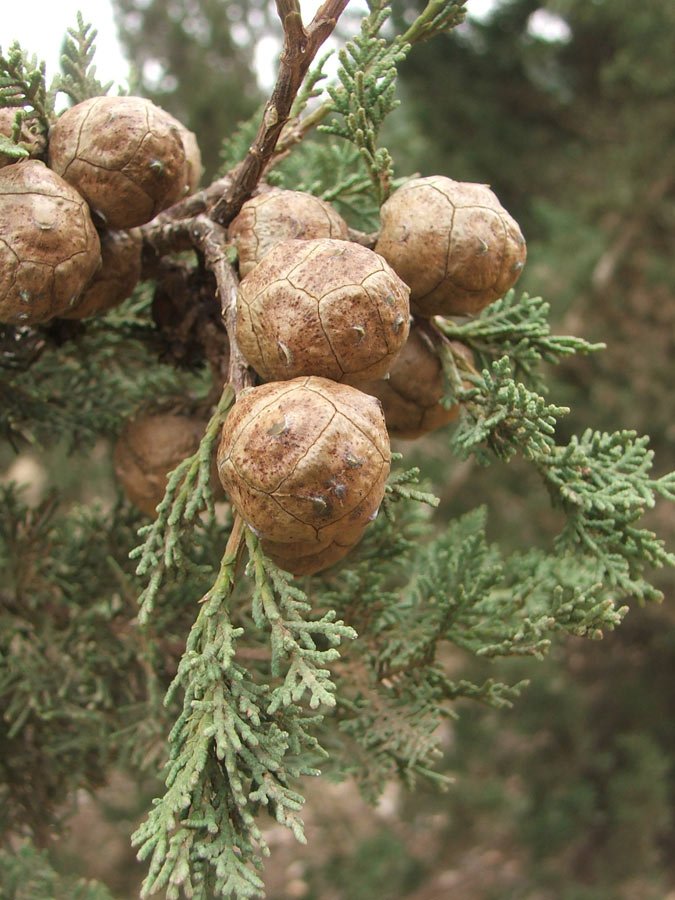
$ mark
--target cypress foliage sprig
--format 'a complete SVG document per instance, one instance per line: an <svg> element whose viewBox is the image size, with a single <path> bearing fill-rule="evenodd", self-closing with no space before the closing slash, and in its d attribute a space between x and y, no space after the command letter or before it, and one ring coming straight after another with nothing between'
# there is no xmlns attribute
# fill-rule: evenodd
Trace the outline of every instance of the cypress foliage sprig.
<svg viewBox="0 0 675 900"><path fill-rule="evenodd" d="M92 65L95 54L95 42L98 32L89 24L85 24L82 14L77 12L77 28L68 28L64 41L60 64L63 73L55 77L51 89L53 93L60 92L65 93L74 105L92 97L107 95L112 85L112 80L104 85L96 77L96 66Z"/></svg>
<svg viewBox="0 0 675 900"><path fill-rule="evenodd" d="M556 504L562 506L567 516L566 524L557 542L560 551L572 553L581 551L594 558L598 580L620 589L627 596L634 596L641 600L660 600L661 594L643 579L645 567L675 566L675 555L666 551L664 544L653 532L633 526L646 510L654 506L656 494L672 498L675 482L675 472L652 480L649 475L653 462L653 451L648 449L648 437L638 437L635 431L624 430L609 434L588 429L581 437L573 436L567 446L557 446L544 458L537 461L538 469Z"/></svg>
<svg viewBox="0 0 675 900"><path fill-rule="evenodd" d="M400 43L413 45L430 39L440 34L449 32L464 21L466 13L464 0L429 0L424 8L404 34L398 38Z"/></svg>
<svg viewBox="0 0 675 900"><path fill-rule="evenodd" d="M263 886L255 871L269 852L255 817L261 805L304 842L303 826L298 814L304 800L290 782L302 775L318 775L311 760L325 753L310 731L321 721L321 714L308 714L300 704L308 693L309 709L334 705L333 685L324 666L337 657L336 645L355 632L329 612L314 620L305 616L312 610L306 596L262 556L257 540L236 516L218 576L203 600L177 673L164 701L169 705L178 690L184 691L183 708L170 734L170 757L167 769L167 791L132 838L141 858L151 857L150 870L143 887L143 897L165 888L168 898L208 896L246 898L263 896ZM237 644L245 635L244 627L234 626L229 607L244 543L248 546L254 583L252 601L253 619L258 628L269 627L271 656L269 675L276 687L259 681L236 660ZM328 650L317 647L317 635L329 645Z"/></svg>
<svg viewBox="0 0 675 900"><path fill-rule="evenodd" d="M450 339L460 341L471 349L481 367L485 367L506 354L511 362L515 378L522 379L539 391L546 391L545 381L534 370L541 362L558 363L562 357L580 353L585 354L605 348L603 343L593 344L579 337L552 335L548 315L551 305L540 297L531 297L525 292L519 298L512 288L505 296L484 308L479 316L461 321L438 318L434 322L442 333Z"/></svg>
<svg viewBox="0 0 675 900"><path fill-rule="evenodd" d="M282 677L282 668L287 664L282 683L273 690L267 712L273 715L279 708L300 702L308 692L310 709L335 705L335 685L331 679L330 669L324 667L339 657L337 647L344 638L354 639L357 635L353 628L336 619L335 611L329 610L318 619L306 619L312 608L305 593L293 585L292 577L274 565L265 557L255 536L247 530L246 540L255 582L253 598L253 621L259 629L270 628L271 660L271 673L274 678ZM317 636L330 645L327 649L318 649Z"/></svg>
<svg viewBox="0 0 675 900"><path fill-rule="evenodd" d="M21 47L18 41L13 41L6 56L0 51L0 108L17 107L24 109L26 118L34 119L40 132L46 135L54 114L53 95L47 91L44 61L38 62L37 57L28 55Z"/></svg>
<svg viewBox="0 0 675 900"><path fill-rule="evenodd" d="M45 61L38 62L37 57L28 55L21 47L15 40L5 56L0 47L0 109L7 108L15 110L14 120L10 136L0 133L0 153L11 159L25 159L31 156L41 157L45 149L48 131L54 116L53 95L46 90ZM30 137L27 141L27 131Z"/></svg>
<svg viewBox="0 0 675 900"><path fill-rule="evenodd" d="M339 54L340 66L338 73L339 85L328 85L326 89L330 97L333 111L339 115L326 124L319 125L319 131L343 138L356 146L375 189L378 205L384 201L390 193L393 174L393 162L388 149L377 146L379 134L386 118L400 103L395 97L397 71L396 64L405 58L410 46L399 42L390 43L378 35L392 12L389 6L381 0L372 0L369 4L370 12L362 21L360 34L356 35Z"/></svg>
<svg viewBox="0 0 675 900"><path fill-rule="evenodd" d="M395 512L393 506L401 500L413 500L427 505L433 508L439 507L440 499L431 493L419 490L414 486L420 484L420 471L418 467L413 467L407 470L391 472L387 480L383 502L383 510L388 519L395 521ZM402 455L398 453L392 453L392 463L402 459Z"/></svg>
<svg viewBox="0 0 675 900"><path fill-rule="evenodd" d="M569 412L568 408L547 403L543 397L514 380L511 362L507 356L503 356L479 374L464 376L473 386L457 388L454 396L462 405L460 423L451 440L451 447L464 459L472 453L480 464L489 464L491 454L502 460L507 460L520 451L526 459L535 460L546 454L554 444L553 437L557 418ZM449 377L456 381L459 377L453 361L448 362L451 355L446 347L441 359L446 373L451 366Z"/></svg>
<svg viewBox="0 0 675 900"><path fill-rule="evenodd" d="M139 560L136 571L138 576L148 576L148 584L139 598L139 624L145 624L153 610L155 600L166 575L170 570L190 569L190 553L184 549L193 531L198 526L197 513L204 509L213 518L213 498L210 485L214 445L228 411L235 399L233 389L227 384L207 426L199 447L195 453L181 462L169 476L164 497L157 509L157 518L151 525L143 526L139 531L139 536L146 538L143 543L130 552L130 558Z"/></svg>

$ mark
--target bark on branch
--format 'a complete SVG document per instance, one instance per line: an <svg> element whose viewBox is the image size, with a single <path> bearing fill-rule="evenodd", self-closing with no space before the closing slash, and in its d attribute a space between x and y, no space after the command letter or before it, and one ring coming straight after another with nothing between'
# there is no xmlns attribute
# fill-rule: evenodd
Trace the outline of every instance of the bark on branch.
<svg viewBox="0 0 675 900"><path fill-rule="evenodd" d="M284 42L280 60L278 77L272 94L266 105L257 135L245 158L233 171L231 184L214 206L211 214L213 219L221 224L226 225L236 216L244 202L252 193L273 153L282 130L288 121L295 97L319 48L333 31L339 17L346 7L348 0L325 0L307 29L303 27L298 0L277 0L277 10L284 29Z"/></svg>

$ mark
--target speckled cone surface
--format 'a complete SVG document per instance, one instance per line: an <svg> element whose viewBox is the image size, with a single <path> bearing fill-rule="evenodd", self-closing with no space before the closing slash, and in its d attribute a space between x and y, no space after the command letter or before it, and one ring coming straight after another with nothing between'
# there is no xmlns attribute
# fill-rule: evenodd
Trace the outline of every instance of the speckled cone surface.
<svg viewBox="0 0 675 900"><path fill-rule="evenodd" d="M100 235L101 247L101 266L74 306L62 314L64 318L81 319L102 314L122 302L131 295L140 278L141 268L142 237L140 231L133 229L129 231L104 232Z"/></svg>
<svg viewBox="0 0 675 900"><path fill-rule="evenodd" d="M381 230L375 250L383 256L411 289L410 302L413 313L426 316L475 314L507 292L519 277L526 259L525 241L517 224L487 185L458 182L443 176L413 179L394 192L381 208Z"/></svg>
<svg viewBox="0 0 675 900"><path fill-rule="evenodd" d="M21 128L19 139L24 146L31 154L38 155L44 151L46 144L46 140L44 136L36 131L32 131L29 122L23 122ZM16 107L5 107L0 110L0 134L4 135L11 138L13 130L14 122L18 108ZM0 169L18 161L15 157L11 157L0 152Z"/></svg>
<svg viewBox="0 0 675 900"><path fill-rule="evenodd" d="M217 458L219 477L230 499L246 523L264 540L289 544L292 553L306 555L313 545L319 553L335 540L345 545L355 542L375 515L383 498L390 465L389 441L379 401L349 386L316 377L305 377L286 382L265 384L242 393L225 421Z"/></svg>
<svg viewBox="0 0 675 900"><path fill-rule="evenodd" d="M76 301L100 264L100 243L86 204L77 192L41 162L28 160L0 169L0 321L23 324L39 323L60 315Z"/></svg>
<svg viewBox="0 0 675 900"><path fill-rule="evenodd" d="M156 508L163 498L166 487L168 473L187 457L195 452L204 433L206 423L199 419L184 415L170 414L155 414L142 416L129 421L117 441L114 450L114 463L115 473L129 500L138 508L152 517L156 517Z"/></svg>
<svg viewBox="0 0 675 900"><path fill-rule="evenodd" d="M103 97L88 99L65 111L51 129L49 139L49 166L75 187L111 229L130 228L147 222L159 212L179 200L186 191L186 156L181 136L173 118L149 101L138 97Z"/></svg>
<svg viewBox="0 0 675 900"><path fill-rule="evenodd" d="M274 246L287 239L306 240L321 238L331 238L346 240L348 236L348 226L341 216L324 201L308 193L286 190L273 190L254 197L244 204L240 213L231 223L228 230L228 238L238 248L239 272L243 279Z"/></svg>
<svg viewBox="0 0 675 900"><path fill-rule="evenodd" d="M237 308L237 337L239 346L254 369L264 380L283 380L311 374L349 383L380 377L388 371L406 340L409 329L408 288L380 256L359 244L333 239L318 239L309 241L286 241L274 247L241 282Z"/></svg>
<svg viewBox="0 0 675 900"><path fill-rule="evenodd" d="M441 363L428 338L419 328L413 325L407 342L394 364L388 378L357 385L361 390L378 398L382 405L389 434L398 438L415 439L455 420L459 414L459 405L446 408L441 402L444 391L444 382ZM469 348L461 347L471 357Z"/></svg>

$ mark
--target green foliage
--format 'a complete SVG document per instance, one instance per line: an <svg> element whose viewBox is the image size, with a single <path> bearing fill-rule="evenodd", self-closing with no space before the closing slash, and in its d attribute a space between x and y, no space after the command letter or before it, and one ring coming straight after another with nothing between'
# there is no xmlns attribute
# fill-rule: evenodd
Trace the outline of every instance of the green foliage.
<svg viewBox="0 0 675 900"><path fill-rule="evenodd" d="M55 871L49 861L47 852L38 850L26 843L16 853L0 849L0 895L3 900L78 900L113 900L113 896L104 885L97 882L69 877L65 878Z"/></svg>
<svg viewBox="0 0 675 900"><path fill-rule="evenodd" d="M270 853L255 819L259 807L264 807L300 841L305 839L298 812L304 800L290 784L301 775L317 775L313 760L325 753L310 732L322 715L304 710L303 701L313 710L334 705L334 686L324 665L337 657L336 645L355 634L330 612L318 618L313 617L306 595L264 558L253 535L247 532L246 539L254 581L251 600L251 620L260 633L269 630L269 677L277 686L256 679L250 671L236 661L237 642L246 631L232 624L229 608L241 551L241 528L236 522L215 582L204 598L166 702L180 689L184 690L183 710L171 732L166 794L156 803L147 820L134 835L141 859L151 855L150 871L144 884L143 897L167 886L167 898L177 898L182 891L186 896L206 897L209 886L220 897L263 897L263 884L248 864L261 868L261 856ZM319 649L318 642L326 640L328 649Z"/></svg>
<svg viewBox="0 0 675 900"><path fill-rule="evenodd" d="M504 297L488 305L477 317L458 322L440 318L437 323L440 331L450 339L460 341L471 349L480 366L486 367L498 357L505 355L509 358L515 377L524 379L526 383L541 391L547 390L544 378L533 370L543 361L550 363L559 363L562 358L575 354L585 354L603 349L605 345L600 343L592 344L582 338L567 336L552 335L549 319L550 305L540 297L530 297L526 292L519 298L512 288Z"/></svg>
<svg viewBox="0 0 675 900"><path fill-rule="evenodd" d="M645 567L675 566L675 555L666 551L663 541L650 531L633 527L633 523L654 505L656 494L672 499L675 482L675 472L654 480L649 475L653 461L653 452L647 449L648 438L636 436L635 432L623 431L612 434L594 432L589 429L579 438L574 437L566 447L556 447L549 457L538 460L538 467L551 493L554 503L560 504L567 514L566 525L558 540L559 546L569 552L589 554L595 563L598 580L641 600L660 600L663 596L642 578Z"/></svg>
<svg viewBox="0 0 675 900"><path fill-rule="evenodd" d="M63 50L60 62L63 74L55 79L52 90L65 93L70 99L73 105L90 98L107 94L112 85L112 81L104 85L96 77L96 68L92 63L95 53L95 40L98 32L89 24L85 24L82 14L77 12L77 28L69 28L63 46Z"/></svg>
<svg viewBox="0 0 675 900"><path fill-rule="evenodd" d="M140 404L147 401L149 384L156 397L177 392L176 375L173 369L159 363L152 346L153 325L148 319L148 299L128 302L123 310L117 310L108 317L95 320L84 330L79 323L57 322L37 329L0 325L0 433L17 447L24 442L35 445L50 446L64 439L71 447L91 445L101 434L114 435L119 431L120 425ZM190 382L189 376L182 376L184 386Z"/></svg>
<svg viewBox="0 0 675 900"><path fill-rule="evenodd" d="M450 444L464 459L472 452L480 463L488 465L491 453L499 459L506 460L520 451L527 459L536 460L546 454L553 444L553 436L557 419L568 412L568 408L546 403L544 398L513 378L512 366L508 356L503 356L479 374L466 376L472 387L458 387L454 396L463 405L460 422ZM451 368L451 376L456 382L460 376ZM448 371L446 352L443 366Z"/></svg>
<svg viewBox="0 0 675 900"><path fill-rule="evenodd" d="M360 33L340 51L340 67L337 74L342 87L328 86L327 90L332 102L332 109L341 116L328 124L319 126L320 130L351 141L357 148L375 188L379 205L389 196L393 167L392 157L386 149L377 147L378 136L386 116L394 110L399 103L394 98L396 83L396 64L404 58L410 46L389 43L378 35L391 13L385 2L370 2L370 14L362 20Z"/></svg>
<svg viewBox="0 0 675 900"><path fill-rule="evenodd" d="M227 413L234 400L234 392L227 386L205 430L199 447L193 456L187 458L170 474L164 497L157 510L157 517L151 525L143 526L138 533L146 540L129 554L131 559L140 558L135 573L142 577L151 572L147 585L139 597L139 623L145 624L153 609L156 597L167 575L192 569L192 555L190 551L194 544L194 531L204 527L203 519L199 514L205 509L207 516L207 527L212 528L214 524L214 503L211 485L213 448Z"/></svg>
<svg viewBox="0 0 675 900"><path fill-rule="evenodd" d="M21 124L25 122L39 134L46 136L54 114L53 105L53 95L47 90L45 78L45 62L38 63L37 57L28 55L20 46L18 42L13 42L5 56L0 49L0 108L18 108L12 140L3 140L0 150L8 155L19 156L29 155L20 152L23 148L16 150Z"/></svg>

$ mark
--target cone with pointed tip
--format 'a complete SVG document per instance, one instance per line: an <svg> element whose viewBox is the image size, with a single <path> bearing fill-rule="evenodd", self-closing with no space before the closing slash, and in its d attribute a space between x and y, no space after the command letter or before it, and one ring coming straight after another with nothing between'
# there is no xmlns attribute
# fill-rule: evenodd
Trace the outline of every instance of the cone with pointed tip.
<svg viewBox="0 0 675 900"><path fill-rule="evenodd" d="M76 191L40 161L26 160L0 169L0 321L15 324L36 324L64 314L78 299L100 264L100 243L86 203Z"/></svg>
<svg viewBox="0 0 675 900"><path fill-rule="evenodd" d="M317 239L309 241L285 241L271 250L241 282L237 308L237 340L248 361L264 380L283 380L311 374L347 383L380 377L388 371L406 340L409 329L408 288L380 256L359 244L333 239Z"/></svg>
<svg viewBox="0 0 675 900"><path fill-rule="evenodd" d="M112 229L129 228L146 223L161 211L179 200L186 191L186 155L180 132L172 117L146 99L133 96L101 97L87 99L65 111L50 130L49 143L49 166L76 188L107 227Z"/></svg>
<svg viewBox="0 0 675 900"><path fill-rule="evenodd" d="M318 377L304 377L285 382L268 383L242 393L226 420L217 457L218 470L224 489L244 520L263 541L274 559L290 560L322 553L335 543L347 548L359 540L367 524L377 515L390 467L389 441L379 401L353 388Z"/></svg>
<svg viewBox="0 0 675 900"><path fill-rule="evenodd" d="M394 192L381 208L381 230L375 250L383 256L411 289L410 300L412 313L423 316L475 314L506 293L518 279L526 260L526 244L519 227L487 185L458 182L443 176L412 179Z"/></svg>

